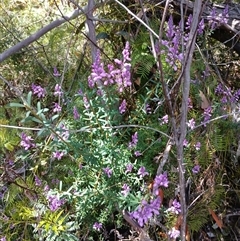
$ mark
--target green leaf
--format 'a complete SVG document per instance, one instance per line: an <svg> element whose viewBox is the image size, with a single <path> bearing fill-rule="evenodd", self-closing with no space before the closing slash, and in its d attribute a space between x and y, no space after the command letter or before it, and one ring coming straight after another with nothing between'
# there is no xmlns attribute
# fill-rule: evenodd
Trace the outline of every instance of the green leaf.
<svg viewBox="0 0 240 241"><path fill-rule="evenodd" d="M9 142L5 144L4 145L4 146L7 150L12 151L14 150L14 146Z"/></svg>
<svg viewBox="0 0 240 241"><path fill-rule="evenodd" d="M42 111L41 108L41 103L39 102L37 102L37 110L38 112Z"/></svg>
<svg viewBox="0 0 240 241"><path fill-rule="evenodd" d="M10 103L6 106L9 107L25 107L23 104L19 103Z"/></svg>
<svg viewBox="0 0 240 241"><path fill-rule="evenodd" d="M99 32L101 33L97 34L96 38L97 40L104 39L109 39L109 35L105 32Z"/></svg>
<svg viewBox="0 0 240 241"><path fill-rule="evenodd" d="M58 115L60 114L55 114L57 115L52 116L51 121L53 121L60 116Z"/></svg>
<svg viewBox="0 0 240 241"><path fill-rule="evenodd" d="M29 106L31 106L32 92L33 91L30 91L27 96L27 102Z"/></svg>

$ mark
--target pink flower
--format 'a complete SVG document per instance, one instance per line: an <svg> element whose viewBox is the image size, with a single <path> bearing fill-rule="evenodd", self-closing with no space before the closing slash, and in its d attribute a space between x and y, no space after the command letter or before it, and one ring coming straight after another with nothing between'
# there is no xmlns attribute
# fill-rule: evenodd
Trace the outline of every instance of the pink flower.
<svg viewBox="0 0 240 241"><path fill-rule="evenodd" d="M141 167L140 167L137 174L141 177L143 177L147 175L149 175L149 173L147 172L145 167L143 166Z"/></svg>
<svg viewBox="0 0 240 241"><path fill-rule="evenodd" d="M122 114L126 112L127 104L125 98L120 105L119 108L119 113Z"/></svg>
<svg viewBox="0 0 240 241"><path fill-rule="evenodd" d="M54 154L53 155L52 154L53 158L60 160L61 160L64 155L64 152L57 151L52 153Z"/></svg>

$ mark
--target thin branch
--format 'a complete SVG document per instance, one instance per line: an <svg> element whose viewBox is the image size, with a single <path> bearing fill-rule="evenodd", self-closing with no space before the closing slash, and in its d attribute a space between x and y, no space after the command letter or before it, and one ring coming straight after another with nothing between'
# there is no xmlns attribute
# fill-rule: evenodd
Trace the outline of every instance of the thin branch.
<svg viewBox="0 0 240 241"><path fill-rule="evenodd" d="M123 4L117 0L113 0L120 5L122 7L132 16L136 19L144 26L158 39L159 39L159 38L158 34L155 33L152 28L151 28L143 21L136 15L131 11Z"/></svg>
<svg viewBox="0 0 240 241"><path fill-rule="evenodd" d="M27 38L23 40L15 45L11 47L2 53L0 55L0 63L2 62L12 55L16 53L23 48L29 46L29 45L37 40L53 29L63 24L76 18L80 15L82 14L78 9L68 16L64 16L64 18L58 19L52 22L46 26L36 32ZM87 6L83 8L86 9L87 7Z"/></svg>
<svg viewBox="0 0 240 241"><path fill-rule="evenodd" d="M197 0L194 4L192 22L187 44L186 45L186 50L184 62L185 62L185 66L183 72L184 72L183 76L184 80L183 83L181 111L180 129L179 134L177 133L174 134L174 138L176 143L177 151L177 157L179 172L179 184L180 190L181 212L182 216L181 231L181 240L184 241L186 240L186 220L187 214L186 195L185 188L186 190L185 175L184 161L183 146L183 142L186 137L187 131L186 123L187 119L188 109L188 102L190 87L191 80L190 76L190 72L195 44L197 32L198 25L201 13L202 5L202 0Z"/></svg>

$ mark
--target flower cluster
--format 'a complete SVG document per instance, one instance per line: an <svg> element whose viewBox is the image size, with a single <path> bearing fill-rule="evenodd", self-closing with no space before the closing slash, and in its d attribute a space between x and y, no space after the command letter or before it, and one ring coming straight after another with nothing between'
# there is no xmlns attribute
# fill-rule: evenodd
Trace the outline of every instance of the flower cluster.
<svg viewBox="0 0 240 241"><path fill-rule="evenodd" d="M228 102L233 103L237 103L239 101L240 97L240 89L239 89L234 92L230 90L232 89L225 87L224 88L222 84L220 84L216 87L215 92L216 94L222 97L221 102L224 104Z"/></svg>
<svg viewBox="0 0 240 241"><path fill-rule="evenodd" d="M80 116L76 107L75 105L73 108L73 115L75 120L80 118Z"/></svg>
<svg viewBox="0 0 240 241"><path fill-rule="evenodd" d="M132 218L136 219L139 225L142 227L148 222L150 218L152 218L154 214L157 215L159 214L159 211L161 203L160 197L156 197L156 198L151 200L149 203L145 200L143 200L141 204L136 210L131 213Z"/></svg>
<svg viewBox="0 0 240 241"><path fill-rule="evenodd" d="M40 178L36 175L34 176L35 178L35 185L37 186L41 186L42 182Z"/></svg>
<svg viewBox="0 0 240 241"><path fill-rule="evenodd" d="M195 165L192 170L193 173L195 174L199 173L200 169L200 166L199 165Z"/></svg>
<svg viewBox="0 0 240 241"><path fill-rule="evenodd" d="M110 178L112 174L112 169L111 171L110 167L105 167L107 168L103 168L104 173L109 177L107 178Z"/></svg>
<svg viewBox="0 0 240 241"><path fill-rule="evenodd" d="M206 125L209 121L211 119L212 113L211 115L212 111L212 107L210 106L206 108L205 107L203 115L204 116L204 120L203 121L205 127Z"/></svg>
<svg viewBox="0 0 240 241"><path fill-rule="evenodd" d="M213 30L220 26L220 25L225 24L229 21L228 20L229 14L228 16L229 8L227 4L226 6L222 13L218 14L216 9L217 8L213 7L210 13L210 16L207 17L209 21L208 20L210 28L212 30Z"/></svg>
<svg viewBox="0 0 240 241"><path fill-rule="evenodd" d="M142 178L147 175L149 175L149 173L147 172L145 167L143 166L141 167L140 167L137 174Z"/></svg>
<svg viewBox="0 0 240 241"><path fill-rule="evenodd" d="M167 187L169 182L167 177L167 173L166 172L163 174L161 174L155 177L153 184L153 198L148 203L146 200L142 200L141 205L138 206L136 210L131 213L132 218L136 219L138 223L141 227L145 225L153 215L158 215L159 211L162 201L159 195L159 190L158 190L160 186ZM138 170L138 174L142 177L149 174L147 173L145 167L142 167Z"/></svg>
<svg viewBox="0 0 240 241"><path fill-rule="evenodd" d="M64 199L60 199L57 195L49 195L47 198L48 201L48 205L51 211L55 211L61 207L65 202L65 200Z"/></svg>
<svg viewBox="0 0 240 241"><path fill-rule="evenodd" d="M119 113L122 114L126 112L127 107L127 103L125 99L124 99L120 105L119 108Z"/></svg>
<svg viewBox="0 0 240 241"><path fill-rule="evenodd" d="M167 54L166 60L175 71L177 70L177 63L181 63L182 62L184 57L180 50L179 46L181 46L181 34L179 26L175 26L173 23L173 19L172 14L169 18L168 23L168 25L166 33L167 40L162 40L162 45L164 45L166 47L167 51L162 51Z"/></svg>
<svg viewBox="0 0 240 241"><path fill-rule="evenodd" d="M69 137L70 134L68 129L62 122L59 127L59 130L55 132L65 141L66 141L70 138Z"/></svg>
<svg viewBox="0 0 240 241"><path fill-rule="evenodd" d="M123 190L121 191L122 195L126 197L128 194L130 190L130 187L125 183L122 187Z"/></svg>
<svg viewBox="0 0 240 241"><path fill-rule="evenodd" d="M154 195L158 195L159 190L158 192L158 190L160 186L164 187L168 187L169 182L168 179L167 174L165 171L164 173L156 176L154 180L153 187L153 193Z"/></svg>
<svg viewBox="0 0 240 241"><path fill-rule="evenodd" d="M196 123L194 119L193 118L187 122L187 125L192 131L195 127L195 123Z"/></svg>
<svg viewBox="0 0 240 241"><path fill-rule="evenodd" d="M126 165L126 173L129 173L127 172L131 173L133 168L133 164L130 163Z"/></svg>
<svg viewBox="0 0 240 241"><path fill-rule="evenodd" d="M168 115L166 115L161 118L159 118L160 124L160 125L167 124L169 120L168 119Z"/></svg>
<svg viewBox="0 0 240 241"><path fill-rule="evenodd" d="M25 150L29 150L31 148L37 146L31 141L33 140L32 137L28 136L24 133L22 133L21 136L21 140L20 144L23 148L24 147Z"/></svg>
<svg viewBox="0 0 240 241"><path fill-rule="evenodd" d="M39 85L32 84L32 88L33 94L37 95L39 99L40 98L45 97L46 93L46 90Z"/></svg>
<svg viewBox="0 0 240 241"><path fill-rule="evenodd" d="M170 212L171 212L178 215L180 212L181 214L181 205L175 198L173 202L172 201L172 206L165 211Z"/></svg>
<svg viewBox="0 0 240 241"><path fill-rule="evenodd" d="M61 76L61 75L57 69L57 67L54 67L53 74L54 77L58 77Z"/></svg>
<svg viewBox="0 0 240 241"><path fill-rule="evenodd" d="M54 152L53 152L52 156L54 159L61 160L65 153L61 151L56 151Z"/></svg>
<svg viewBox="0 0 240 241"><path fill-rule="evenodd" d="M94 229L98 231L100 231L102 228L102 223L95 222L93 226L93 230Z"/></svg>
<svg viewBox="0 0 240 241"><path fill-rule="evenodd" d="M168 234L170 237L171 238L175 239L179 237L180 235L180 231L175 228L172 228L168 233Z"/></svg>
<svg viewBox="0 0 240 241"><path fill-rule="evenodd" d="M62 111L62 107L57 103L55 103L57 102L53 103L53 112L61 112Z"/></svg>
<svg viewBox="0 0 240 241"><path fill-rule="evenodd" d="M97 87L104 85L105 86L116 84L118 87L118 91L122 93L124 89L131 86L132 85L131 80L131 73L130 71L131 67L130 60L131 62L130 55L130 47L128 42L127 41L125 48L122 53L123 57L123 60L116 59L114 60L115 64L116 65L110 64L107 67L107 72L104 68L104 64L102 62L101 64L100 56L100 52L97 53L96 59L92 66L92 72L90 76L88 78L88 84L90 88L94 88L96 84Z"/></svg>
<svg viewBox="0 0 240 241"><path fill-rule="evenodd" d="M61 86L58 84L56 84L54 92L55 97L56 96L61 96L63 93Z"/></svg>
<svg viewBox="0 0 240 241"><path fill-rule="evenodd" d="M132 139L131 142L129 142L128 146L130 149L136 147L136 146L138 142L138 133L136 132L132 135Z"/></svg>

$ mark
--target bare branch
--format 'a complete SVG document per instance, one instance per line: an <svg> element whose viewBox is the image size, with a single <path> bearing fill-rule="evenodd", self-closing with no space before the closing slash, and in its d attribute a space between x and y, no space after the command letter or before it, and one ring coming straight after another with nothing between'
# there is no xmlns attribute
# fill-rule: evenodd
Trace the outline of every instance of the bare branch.
<svg viewBox="0 0 240 241"><path fill-rule="evenodd" d="M0 55L0 63L7 59L7 58L16 53L23 48L29 46L29 45L37 40L50 31L55 28L63 24L76 18L81 14L83 13L78 10L75 10L72 14L68 16L64 16L63 18L55 20L48 25L39 30L27 38L23 40L15 45L11 47L2 53ZM86 8L87 7L83 8L86 9Z"/></svg>
<svg viewBox="0 0 240 241"><path fill-rule="evenodd" d="M180 129L179 132L180 136L174 136L176 144L177 150L177 156L179 172L180 199L181 203L181 213L183 218L181 225L181 240L184 241L186 240L186 225L187 209L185 191L186 186L185 179L185 175L183 147L183 142L186 137L187 129L186 124L187 120L188 108L188 99L189 95L191 78L190 77L190 68L192 63L192 59L195 45L197 30L199 21L201 14L202 4L202 0L199 0L194 2L193 17L191 27L188 40L186 47L185 60L185 66L183 72L182 100L181 111Z"/></svg>

